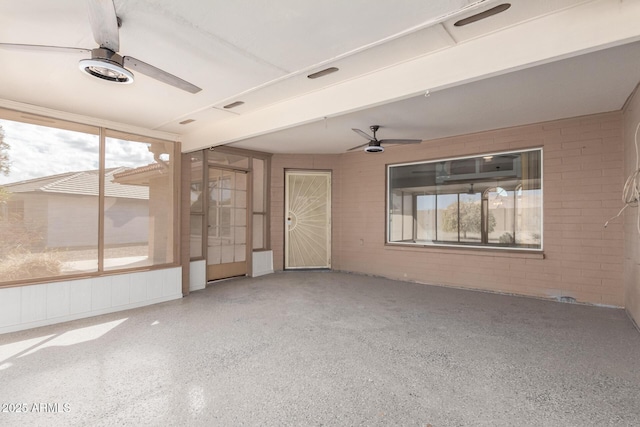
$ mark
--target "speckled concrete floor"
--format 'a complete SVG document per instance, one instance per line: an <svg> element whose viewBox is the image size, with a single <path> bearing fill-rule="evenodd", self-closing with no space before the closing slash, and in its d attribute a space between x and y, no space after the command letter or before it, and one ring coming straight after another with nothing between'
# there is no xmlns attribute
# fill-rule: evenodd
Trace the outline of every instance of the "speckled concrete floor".
<svg viewBox="0 0 640 427"><path fill-rule="evenodd" d="M0 336L0 426L53 425L221 425L290 425L575 426L640 425L640 336L623 311L442 288L332 272L293 272L219 282L182 300L114 314Z"/></svg>

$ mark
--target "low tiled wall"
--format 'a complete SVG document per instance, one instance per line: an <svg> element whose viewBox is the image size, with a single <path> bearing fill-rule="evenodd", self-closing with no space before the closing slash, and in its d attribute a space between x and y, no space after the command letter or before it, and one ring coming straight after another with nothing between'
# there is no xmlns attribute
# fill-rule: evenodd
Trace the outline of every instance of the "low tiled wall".
<svg viewBox="0 0 640 427"><path fill-rule="evenodd" d="M0 289L0 334L83 318L182 298L181 283L181 267L83 279Z"/></svg>

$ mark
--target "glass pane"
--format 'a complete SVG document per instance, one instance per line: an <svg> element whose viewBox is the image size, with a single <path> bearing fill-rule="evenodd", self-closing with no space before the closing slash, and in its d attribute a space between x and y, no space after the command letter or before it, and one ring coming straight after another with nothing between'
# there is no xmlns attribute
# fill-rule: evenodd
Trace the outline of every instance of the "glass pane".
<svg viewBox="0 0 640 427"><path fill-rule="evenodd" d="M202 169L203 165L202 163L203 153L199 152L189 154L191 162L191 182L190 193L191 213L202 213L204 208L203 197L203 173Z"/></svg>
<svg viewBox="0 0 640 427"><path fill-rule="evenodd" d="M514 229L515 231L515 216L514 203L515 191L508 191L501 187L496 187L487 192L488 204L488 242L498 244L513 245L515 242Z"/></svg>
<svg viewBox="0 0 640 427"><path fill-rule="evenodd" d="M202 213L204 204L203 203L203 187L202 182L192 182L190 185L190 201L191 205L190 209L192 213Z"/></svg>
<svg viewBox="0 0 640 427"><path fill-rule="evenodd" d="M98 268L98 234L99 146L98 129L58 121L59 127L43 126L0 118L0 283L20 280L60 276L82 272L95 272Z"/></svg>
<svg viewBox="0 0 640 427"><path fill-rule="evenodd" d="M105 182L104 233L105 255L104 265L107 270L169 263L173 261L174 244L173 239L174 211L174 177L173 152L175 147L171 142L151 141L146 138L139 142L135 136L108 133L105 143Z"/></svg>
<svg viewBox="0 0 640 427"><path fill-rule="evenodd" d="M234 243L237 244L246 244L246 227L234 227Z"/></svg>
<svg viewBox="0 0 640 427"><path fill-rule="evenodd" d="M391 194L389 203L390 215L389 219L390 223L389 225L390 241L397 242L402 241L403 219L403 215L402 192L398 190L394 190Z"/></svg>
<svg viewBox="0 0 640 427"><path fill-rule="evenodd" d="M220 182L222 175L222 170L219 169L209 168L209 181L212 182L218 183ZM219 183L218 185L216 186L220 187Z"/></svg>
<svg viewBox="0 0 640 427"><path fill-rule="evenodd" d="M247 175L246 173L242 173L236 172L235 175L235 184L234 188L238 190L246 190L247 188Z"/></svg>
<svg viewBox="0 0 640 427"><path fill-rule="evenodd" d="M208 218L209 234L211 234L212 230L215 229L220 225L219 220L219 210L221 209L214 206L210 206L208 214Z"/></svg>
<svg viewBox="0 0 640 427"><path fill-rule="evenodd" d="M265 174L265 161L261 159L257 159L253 158L253 212L266 212L265 199L265 183L266 179Z"/></svg>
<svg viewBox="0 0 640 427"><path fill-rule="evenodd" d="M246 226L246 220L247 210L245 209L234 209L234 225L239 226Z"/></svg>
<svg viewBox="0 0 640 427"><path fill-rule="evenodd" d="M264 236L264 232L265 228L264 224L265 220L265 216L261 214L254 214L253 217L253 250L260 249L265 249Z"/></svg>
<svg viewBox="0 0 640 427"><path fill-rule="evenodd" d="M190 215L190 258L197 258L202 257L202 244L203 230L202 226L204 217L201 215Z"/></svg>
<svg viewBox="0 0 640 427"><path fill-rule="evenodd" d="M234 261L237 262L242 262L246 260L246 245L235 245L234 248Z"/></svg>
<svg viewBox="0 0 640 427"><path fill-rule="evenodd" d="M209 247L214 246L219 246L222 244L222 240L223 236L221 234L221 229L220 227L212 226L208 226L208 243L207 243Z"/></svg>
<svg viewBox="0 0 640 427"><path fill-rule="evenodd" d="M417 225L416 236L418 242L430 242L436 239L436 195L417 195L417 216L416 221Z"/></svg>
<svg viewBox="0 0 640 427"><path fill-rule="evenodd" d="M474 194L464 193L460 194L459 211L459 216L460 242L466 242L480 244L481 240L482 214L481 212L482 194L480 193L472 193Z"/></svg>
<svg viewBox="0 0 640 427"><path fill-rule="evenodd" d="M234 262L235 249L233 245L226 245L221 247L221 263L230 263Z"/></svg>
<svg viewBox="0 0 640 427"><path fill-rule="evenodd" d="M214 165L231 166L241 168L248 168L249 164L249 158L246 156L222 153L217 151L208 151L208 162L210 165Z"/></svg>
<svg viewBox="0 0 640 427"><path fill-rule="evenodd" d="M233 219L231 215L232 209L233 208L227 207L223 207L219 209L220 215L219 221L220 221L218 225L222 227L229 227L234 224L232 222Z"/></svg>
<svg viewBox="0 0 640 427"><path fill-rule="evenodd" d="M515 241L519 246L536 248L541 246L542 214L542 207L541 170L540 166L541 160L541 151L532 151L522 154L521 159L520 166L522 170L522 184L516 187L516 198L515 202L516 210L516 220Z"/></svg>
<svg viewBox="0 0 640 427"><path fill-rule="evenodd" d="M413 195L410 193L404 193L402 200L402 241L413 241L413 200Z"/></svg>
<svg viewBox="0 0 640 427"><path fill-rule="evenodd" d="M235 176L236 176L235 172L226 170L221 170L222 176L220 184L220 187L224 189L234 189L235 187Z"/></svg>
<svg viewBox="0 0 640 427"><path fill-rule="evenodd" d="M208 248L207 263L207 264L212 265L216 265L221 263L222 261L222 248L219 246L211 246Z"/></svg>
<svg viewBox="0 0 640 427"><path fill-rule="evenodd" d="M443 242L458 242L458 194L444 194L442 195L437 195L436 201L437 211L437 240Z"/></svg>
<svg viewBox="0 0 640 427"><path fill-rule="evenodd" d="M542 191L538 189L525 190L521 188L516 193L515 203L516 205L516 220L515 241L517 245L527 247L540 247L541 243L541 232L542 226L541 221Z"/></svg>
<svg viewBox="0 0 640 427"><path fill-rule="evenodd" d="M247 191L235 190L234 193L235 207L240 208L246 208L247 206Z"/></svg>

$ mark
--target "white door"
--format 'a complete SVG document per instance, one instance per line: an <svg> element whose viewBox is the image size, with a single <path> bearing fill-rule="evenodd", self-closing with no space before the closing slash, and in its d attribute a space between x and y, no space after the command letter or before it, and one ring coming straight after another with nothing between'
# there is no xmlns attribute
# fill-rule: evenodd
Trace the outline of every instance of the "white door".
<svg viewBox="0 0 640 427"><path fill-rule="evenodd" d="M287 171L285 175L285 269L331 268L331 172L305 171Z"/></svg>

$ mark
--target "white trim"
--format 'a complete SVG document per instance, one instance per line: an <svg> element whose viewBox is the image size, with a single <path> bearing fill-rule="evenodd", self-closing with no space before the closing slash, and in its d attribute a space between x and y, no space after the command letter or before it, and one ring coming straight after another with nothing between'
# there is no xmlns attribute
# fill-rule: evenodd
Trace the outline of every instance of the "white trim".
<svg viewBox="0 0 640 427"><path fill-rule="evenodd" d="M251 276L256 277L268 274L274 273L273 264L273 250L254 250L252 253L252 271Z"/></svg>
<svg viewBox="0 0 640 427"><path fill-rule="evenodd" d="M189 286L189 291L195 291L205 289L207 284L206 275L206 262L203 258L202 260L192 261L190 263Z"/></svg>

